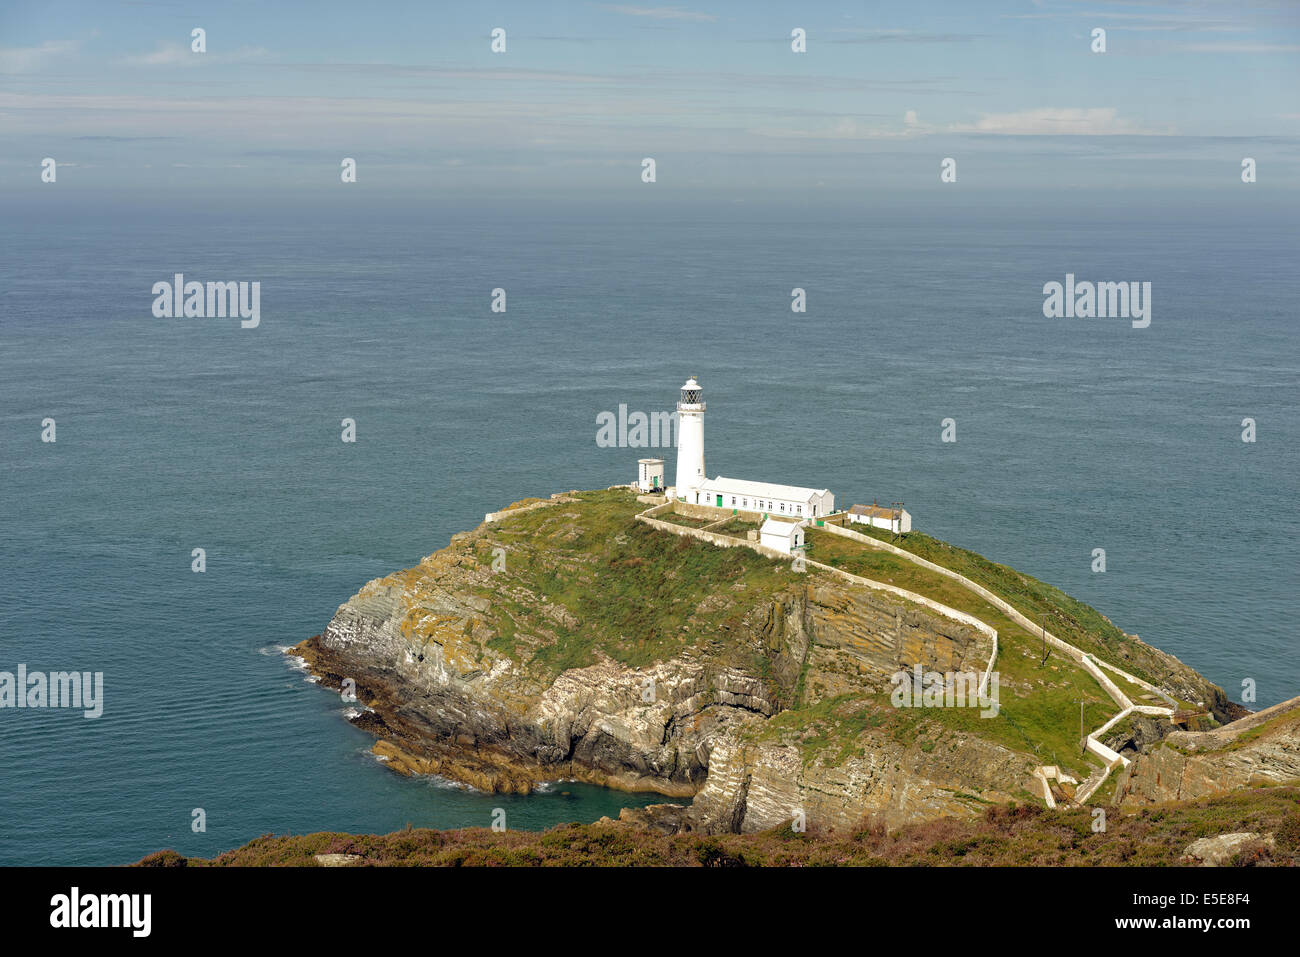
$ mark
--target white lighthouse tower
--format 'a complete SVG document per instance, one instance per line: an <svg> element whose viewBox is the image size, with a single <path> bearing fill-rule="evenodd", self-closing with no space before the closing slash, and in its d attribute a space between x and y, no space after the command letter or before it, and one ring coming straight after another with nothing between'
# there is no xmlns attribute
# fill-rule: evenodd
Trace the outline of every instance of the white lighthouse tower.
<svg viewBox="0 0 1300 957"><path fill-rule="evenodd" d="M693 375L681 388L681 398L677 405L678 419L676 483L676 495L680 500L693 501L695 490L706 481L703 444L703 415L707 407L702 399L702 389Z"/></svg>

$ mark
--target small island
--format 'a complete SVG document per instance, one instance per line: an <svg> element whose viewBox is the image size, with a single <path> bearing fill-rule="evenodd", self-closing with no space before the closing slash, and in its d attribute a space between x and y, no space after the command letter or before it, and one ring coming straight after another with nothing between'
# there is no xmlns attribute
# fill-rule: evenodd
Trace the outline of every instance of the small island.
<svg viewBox="0 0 1300 957"><path fill-rule="evenodd" d="M663 795L664 800L573 831L573 841L592 840L590 828L631 828L653 844L661 864L695 859L703 837L753 836L754 844L711 845L719 854L777 863L771 835L801 835L809 840L803 861L918 863L944 833L997 848L971 862L1046 861L1020 847L1109 809L1116 824L1090 861L1160 863L1295 854L1300 750L1300 697L1252 715L1192 668L1048 584L916 530L901 504L837 509L830 490L707 477L704 469L701 389L694 376L682 387L677 482L663 488L663 460L641 459L634 483L521 499L412 567L368 583L338 610L324 631L291 649L325 685L356 697L354 723L375 735L374 753L395 773L441 776L487 792L528 793L544 782L570 780ZM262 839L217 861L288 861L323 855L319 863L392 862L394 849L359 855L346 835ZM501 836L473 829L429 841L420 862L437 863L479 845L486 863L538 852L538 836ZM1187 849L1206 816L1243 822L1217 845ZM1182 808L1162 837L1132 819L1170 801ZM903 854L890 835L915 834ZM1089 863L1085 852L1049 862ZM1137 834L1152 850L1140 855L1132 846Z"/></svg>

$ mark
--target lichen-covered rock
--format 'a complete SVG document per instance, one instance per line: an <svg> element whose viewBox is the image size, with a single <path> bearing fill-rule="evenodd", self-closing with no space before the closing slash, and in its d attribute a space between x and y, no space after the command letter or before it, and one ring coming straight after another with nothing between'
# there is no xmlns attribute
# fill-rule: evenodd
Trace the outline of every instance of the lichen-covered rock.
<svg viewBox="0 0 1300 957"><path fill-rule="evenodd" d="M1187 863L1201 866L1214 867L1228 865L1239 855L1257 848L1266 848L1271 849L1276 845L1272 835L1264 835L1254 832L1234 832L1196 840L1185 849L1183 860Z"/></svg>

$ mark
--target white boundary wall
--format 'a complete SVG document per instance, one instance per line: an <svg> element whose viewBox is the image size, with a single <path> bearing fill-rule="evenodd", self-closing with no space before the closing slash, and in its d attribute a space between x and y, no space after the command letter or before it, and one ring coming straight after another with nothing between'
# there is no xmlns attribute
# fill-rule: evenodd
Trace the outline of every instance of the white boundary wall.
<svg viewBox="0 0 1300 957"><path fill-rule="evenodd" d="M1104 763L1106 772L1090 787L1076 794L1075 803L1082 804L1097 791L1116 766L1128 766L1129 760L1100 742L1099 737L1121 720L1134 712L1155 716L1172 716L1177 704L1168 693L1150 683L1095 657L1043 630L1003 599L982 586L952 570L928 561L904 549L841 527L827 524L821 527L832 534L842 536L894 554L953 580L990 602L1031 633L1037 630L1045 636L1045 641L1079 663L1103 688L1121 710L1100 728L1085 737L1085 749ZM1112 680L1102 672L1103 668L1160 697L1170 705L1166 708L1134 704ZM1045 800L1050 809L1056 806L1046 778L1039 776L1043 787Z"/></svg>
<svg viewBox="0 0 1300 957"><path fill-rule="evenodd" d="M842 536L894 554L958 582L994 605L1031 633L1044 633L1041 625L1033 622L1002 598L975 582L952 570L928 561L906 550L872 537L828 524L821 529L833 534ZM1122 709L1134 707L1133 702L1111 681L1097 670L1097 666L1103 667L1115 674L1159 696L1173 705L1173 701L1169 695L1148 682L1117 668L1046 632L1046 642L1062 651L1089 671ZM1151 713L1164 713L1158 710ZM1084 659L1091 659L1091 664Z"/></svg>
<svg viewBox="0 0 1300 957"><path fill-rule="evenodd" d="M554 493L550 499L538 501L525 506L486 513L484 517L484 523L490 524L499 521L504 518L523 514L541 508L563 503L571 503L579 500L571 498L565 493Z"/></svg>

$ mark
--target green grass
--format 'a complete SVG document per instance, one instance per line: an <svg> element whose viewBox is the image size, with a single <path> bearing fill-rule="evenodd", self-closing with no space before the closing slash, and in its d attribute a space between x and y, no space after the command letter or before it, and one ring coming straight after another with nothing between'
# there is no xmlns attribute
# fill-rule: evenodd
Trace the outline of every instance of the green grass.
<svg viewBox="0 0 1300 957"><path fill-rule="evenodd" d="M753 741L779 742L797 746L806 765L820 756L827 766L840 766L847 758L863 753L858 738L866 729L879 727L890 719L890 715L867 695L843 695L821 701L814 705L783 711L769 719L749 739Z"/></svg>
<svg viewBox="0 0 1300 957"><path fill-rule="evenodd" d="M745 521L739 518L733 518L724 524L712 530L718 533L745 539L749 531L758 530L759 526L757 523Z"/></svg>
<svg viewBox="0 0 1300 957"><path fill-rule="evenodd" d="M1093 731L1115 714L1119 708L1091 675L1049 645L1047 662L1043 665L1041 638L1025 630L989 602L951 579L892 554L812 528L808 532L812 559L861 576L904 588L968 613L997 629L999 637L999 656L995 666L1000 678L999 697L1000 710L996 717L981 717L981 709L965 708L924 709L928 717L949 728L973 734L1037 756L1045 764L1056 764L1081 774L1089 772L1094 760L1081 752L1079 726L1082 701L1084 734Z"/></svg>
<svg viewBox="0 0 1300 957"><path fill-rule="evenodd" d="M921 741L924 751L951 747L952 731L968 734L1033 756L1039 763L1060 765L1082 781L1097 765L1096 759L1083 753L1079 731L1080 700L1083 704L1084 734L1093 731L1116 713L1116 707L1087 673L1056 657L1040 668L1038 656L1026 656L1021 645L1005 649L997 667L1000 677L998 714L986 717L979 707L927 708L895 708L888 694L861 693L841 696L779 713L756 730L754 740L776 741L798 747L806 764L818 758L833 767L852 756L864 754L872 739L868 731L888 733L899 744Z"/></svg>
<svg viewBox="0 0 1300 957"><path fill-rule="evenodd" d="M550 679L567 669L595 664L600 652L632 668L650 665L706 643L724 662L739 651L740 642L727 640L741 629L740 617L757 599L802 584L802 576L745 548L720 548L656 530L633 518L647 507L626 492L580 492L578 504L558 505L504 519L476 544L476 556L487 565L497 544L507 548L506 568L482 595L492 601L488 615L497 634L489 645ZM737 662L760 674L768 663L742 653ZM569 618L546 613L544 604L562 608Z"/></svg>
<svg viewBox="0 0 1300 957"><path fill-rule="evenodd" d="M914 531L893 539L887 530L871 528L858 524L850 530L893 544L929 561L954 571L985 587L1008 602L1022 614L1035 622L1046 616L1048 630L1063 640L1112 662L1143 679L1158 684L1158 676L1141 663L1124 657L1120 651L1134 651L1134 645L1123 632L1099 612L1058 589L977 554Z"/></svg>
<svg viewBox="0 0 1300 957"><path fill-rule="evenodd" d="M1239 734L1227 744L1216 750L1225 751L1231 751L1245 747L1265 735L1272 735L1284 727L1295 726L1300 726L1300 709L1294 709L1284 712L1262 723Z"/></svg>
<svg viewBox="0 0 1300 957"><path fill-rule="evenodd" d="M698 518L670 511L654 516L659 520L686 527L693 528L702 528L718 520L717 519L707 518Z"/></svg>
<svg viewBox="0 0 1300 957"><path fill-rule="evenodd" d="M1000 636L1018 637L1028 640L1034 636L1004 614L1001 610L959 583L941 574L919 566L902 557L811 527L807 532L809 558L856 575L903 588L972 615L995 628Z"/></svg>
<svg viewBox="0 0 1300 957"><path fill-rule="evenodd" d="M1120 773L1120 769L1113 769L1102 784L1089 799L1087 803L1088 807L1105 807L1108 814L1111 813L1110 804L1115 794Z"/></svg>

